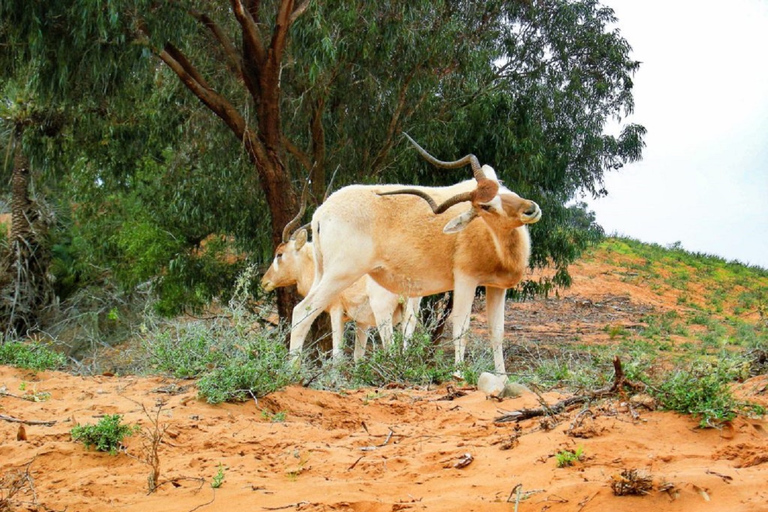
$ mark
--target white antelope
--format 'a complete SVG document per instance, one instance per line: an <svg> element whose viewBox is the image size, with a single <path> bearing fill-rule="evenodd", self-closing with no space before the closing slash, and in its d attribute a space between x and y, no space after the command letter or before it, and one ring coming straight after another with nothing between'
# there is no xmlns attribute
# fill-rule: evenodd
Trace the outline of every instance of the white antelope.
<svg viewBox="0 0 768 512"><path fill-rule="evenodd" d="M390 345L393 335L393 326L399 324L406 339L412 335L415 329L420 302L421 298L412 298L405 300L402 296L394 294L380 286L367 275L355 281L324 308L331 316L333 356L340 357L345 320L350 319L356 322L356 338L354 352L354 360L358 362L364 355L367 343L368 331L371 327L376 326L385 348ZM306 187L299 214L283 229L283 243L276 248L274 260L260 282L262 287L267 293L275 288L296 285L298 293L304 297L308 294L315 277L315 260L313 244L307 241L308 235L306 226L302 226L294 232L304 212L306 199Z"/></svg>
<svg viewBox="0 0 768 512"><path fill-rule="evenodd" d="M496 373L506 373L502 345L504 330L504 310L506 290L518 284L528 263L530 252L530 239L526 225L536 223L542 215L539 206L500 186L494 170L486 165L481 167L476 157L470 154L452 163L436 160L408 136L425 159L434 165L445 168L456 168L470 164L475 178L449 187L405 187L401 185L352 185L339 190L328 198L315 212L312 219L315 247L316 277L306 296L293 310L290 350L298 356L313 320L348 287L366 273L393 294L418 297L454 290L452 316L456 363L463 362L472 304L477 286L485 286L490 338ZM469 209L460 205L465 202L471 203Z"/></svg>

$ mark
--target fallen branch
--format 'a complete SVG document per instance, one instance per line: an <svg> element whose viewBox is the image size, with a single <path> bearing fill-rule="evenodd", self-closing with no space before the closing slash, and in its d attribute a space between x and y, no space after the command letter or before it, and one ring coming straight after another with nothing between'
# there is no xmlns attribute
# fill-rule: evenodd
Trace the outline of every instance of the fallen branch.
<svg viewBox="0 0 768 512"><path fill-rule="evenodd" d="M377 449L378 448L386 446L390 441L393 435L394 435L394 431L390 428L387 436L383 443L379 444L380 445L362 447L361 450L364 451L372 451Z"/></svg>
<svg viewBox="0 0 768 512"><path fill-rule="evenodd" d="M6 415L0 414L0 419L9 422L16 423L20 423L28 425L32 425L51 426L55 424L56 420L45 421L31 420L25 420Z"/></svg>
<svg viewBox="0 0 768 512"><path fill-rule="evenodd" d="M623 388L627 387L633 390L641 389L643 385L627 380L620 361L618 357L614 357L613 364L615 372L614 376L614 380L611 386L599 389L586 395L579 395L562 400L552 405L548 405L543 403L542 407L534 408L525 408L507 413L495 419L494 423L517 422L530 418L548 415L555 415L574 406L595 400L618 394Z"/></svg>
<svg viewBox="0 0 768 512"><path fill-rule="evenodd" d="M275 507L262 507L263 510L268 510L272 511L281 510L292 508L298 508L301 506L310 504L310 502L306 501L303 501L283 506Z"/></svg>

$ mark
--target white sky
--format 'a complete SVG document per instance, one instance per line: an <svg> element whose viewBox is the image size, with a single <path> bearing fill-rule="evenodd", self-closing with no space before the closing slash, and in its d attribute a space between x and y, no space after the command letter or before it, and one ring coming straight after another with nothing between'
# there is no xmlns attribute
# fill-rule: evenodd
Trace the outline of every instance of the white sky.
<svg viewBox="0 0 768 512"><path fill-rule="evenodd" d="M707 0L603 0L604 4L613 8L619 20L618 27L633 49L632 58L643 62L634 79L635 113L630 119L648 128L643 160L606 175L607 198L596 200L585 198L608 234L624 235L644 241L666 245L679 241L686 250L712 254L768 268L768 0L730 0L726 2Z"/></svg>

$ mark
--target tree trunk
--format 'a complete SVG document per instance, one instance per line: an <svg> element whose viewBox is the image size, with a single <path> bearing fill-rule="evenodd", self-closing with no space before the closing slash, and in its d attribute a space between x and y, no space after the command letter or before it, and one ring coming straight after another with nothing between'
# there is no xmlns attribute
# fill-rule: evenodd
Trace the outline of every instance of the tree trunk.
<svg viewBox="0 0 768 512"><path fill-rule="evenodd" d="M22 147L23 124L18 124L15 130L14 167L12 172L11 189L11 230L8 251L2 258L0 274L0 323L4 324L3 333L5 338L25 335L37 322L40 311L53 295L48 277L48 268L49 256L39 243L40 234L33 227L36 215L29 194L30 171L28 161Z"/></svg>
<svg viewBox="0 0 768 512"><path fill-rule="evenodd" d="M10 238L11 243L22 242L28 238L31 231L30 213L31 211L31 201L28 194L29 186L29 166L28 161L22 150L22 129L17 127L16 131L14 155L14 167L12 172L11 189L11 214L12 216Z"/></svg>

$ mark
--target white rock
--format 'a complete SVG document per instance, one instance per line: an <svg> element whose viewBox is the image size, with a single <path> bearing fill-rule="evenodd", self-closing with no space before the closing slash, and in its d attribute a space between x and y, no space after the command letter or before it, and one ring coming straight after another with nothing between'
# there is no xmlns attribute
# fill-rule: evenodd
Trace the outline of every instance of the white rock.
<svg viewBox="0 0 768 512"><path fill-rule="evenodd" d="M523 385L516 383L509 382L507 377L503 375L499 376L488 372L483 372L478 379L477 388L487 395L500 398L511 397L516 397L528 390Z"/></svg>

